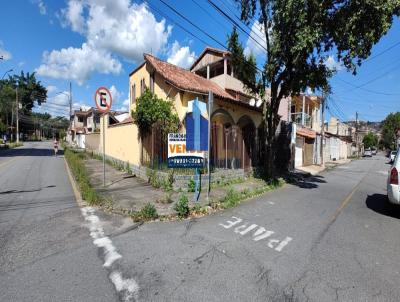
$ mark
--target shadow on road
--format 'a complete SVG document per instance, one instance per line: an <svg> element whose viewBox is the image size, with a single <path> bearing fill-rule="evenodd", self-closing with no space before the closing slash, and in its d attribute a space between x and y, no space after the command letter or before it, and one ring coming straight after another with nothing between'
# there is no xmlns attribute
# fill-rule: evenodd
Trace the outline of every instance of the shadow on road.
<svg viewBox="0 0 400 302"><path fill-rule="evenodd" d="M54 156L54 150L52 149L38 148L19 148L17 149L11 149L0 151L0 158L3 157L9 157L28 156ZM64 150L60 150L59 149L58 154L60 156L64 154Z"/></svg>
<svg viewBox="0 0 400 302"><path fill-rule="evenodd" d="M386 195L382 194L376 194L378 193L370 195L369 195L366 200L366 206L370 209L380 214L391 217L400 219L400 206L395 205L390 203L388 200Z"/></svg>
<svg viewBox="0 0 400 302"><path fill-rule="evenodd" d="M289 175L284 179L290 184L295 185L301 188L309 189L313 189L318 188L320 183L326 183L323 176L319 175L312 176L308 174L302 173L293 173Z"/></svg>

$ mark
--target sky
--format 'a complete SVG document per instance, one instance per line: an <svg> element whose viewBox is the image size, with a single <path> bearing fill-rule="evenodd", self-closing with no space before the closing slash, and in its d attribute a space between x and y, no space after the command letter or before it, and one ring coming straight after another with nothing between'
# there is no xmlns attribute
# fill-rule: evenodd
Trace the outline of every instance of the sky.
<svg viewBox="0 0 400 302"><path fill-rule="evenodd" d="M185 68L189 67L206 46L221 48L226 45L227 35L232 31L232 25L204 0L151 0L147 1L111 0L69 0L61 1L39 0L16 0L3 2L0 14L0 56L4 56L0 63L0 77L13 68L13 73L26 72L36 72L37 77L48 90L48 99L45 105L34 110L42 112L49 112L54 115L69 115L68 94L70 81L72 86L73 108L78 109L81 105L94 106L93 97L97 87L104 86L109 88L113 96L113 109L123 111L128 109L129 86L128 81L129 73L143 61L143 53L150 53L162 59ZM361 120L380 121L390 112L400 111L400 20L395 19L392 28L373 48L371 56L359 69L355 77L338 64L332 55L325 63L338 71L331 80L332 93L328 101L327 120L331 114L342 120L354 120L357 111ZM240 38L248 53L253 52L261 62L263 57L261 47L245 34L241 34ZM231 0L213 0L217 5L232 16L239 13ZM259 24L253 23L248 26L242 25L252 36L262 44ZM188 23L169 8L166 4L175 9L193 24ZM199 31L195 26L201 28L205 33Z"/></svg>

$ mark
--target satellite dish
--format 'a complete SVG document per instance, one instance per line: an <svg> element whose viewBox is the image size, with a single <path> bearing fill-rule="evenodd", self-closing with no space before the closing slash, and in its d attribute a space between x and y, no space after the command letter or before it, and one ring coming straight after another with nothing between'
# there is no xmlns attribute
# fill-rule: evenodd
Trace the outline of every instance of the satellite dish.
<svg viewBox="0 0 400 302"><path fill-rule="evenodd" d="M262 103L262 100L260 99L258 99L256 105L256 107L260 107Z"/></svg>
<svg viewBox="0 0 400 302"><path fill-rule="evenodd" d="M254 98L250 99L249 104L251 105L249 106L254 106L256 102Z"/></svg>

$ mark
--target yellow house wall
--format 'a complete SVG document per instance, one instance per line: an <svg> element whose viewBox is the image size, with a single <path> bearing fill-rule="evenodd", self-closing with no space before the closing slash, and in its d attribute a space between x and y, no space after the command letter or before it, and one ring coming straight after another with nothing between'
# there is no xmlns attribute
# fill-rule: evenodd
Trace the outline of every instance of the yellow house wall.
<svg viewBox="0 0 400 302"><path fill-rule="evenodd" d="M134 123L108 127L107 122L105 133L106 137L105 142L105 151L108 156L140 166L142 147L138 134L138 128ZM195 93L179 91L174 87L166 83L164 78L155 72L154 87L154 93L161 98L173 101L174 107L181 121L183 120L187 111L188 102L197 97L202 101L207 102L208 96ZM236 124L242 116L247 115L254 123L256 127L260 126L262 119L261 113L253 110L248 109L238 105L228 103L215 98L214 101L213 112L220 108L224 109L230 113ZM151 68L148 64L144 64L133 74L129 78L129 90L130 94L129 101L129 113L135 108L136 101L132 103L132 87L135 83L136 93L136 98L140 97L140 82L143 78L146 86L150 88L150 76ZM104 136L100 135L100 150L102 150ZM102 128L103 119L101 117L100 128L102 132ZM184 125L180 131L185 132ZM143 147L143 152L147 152Z"/></svg>
<svg viewBox="0 0 400 302"><path fill-rule="evenodd" d="M134 124L126 124L115 126L108 127L108 116L106 116L105 139L105 154L114 158L139 166L140 164L140 152L138 136L138 127ZM103 136L101 132L100 138L100 149L102 152L103 144ZM103 130L103 118L101 118L100 123L101 131Z"/></svg>

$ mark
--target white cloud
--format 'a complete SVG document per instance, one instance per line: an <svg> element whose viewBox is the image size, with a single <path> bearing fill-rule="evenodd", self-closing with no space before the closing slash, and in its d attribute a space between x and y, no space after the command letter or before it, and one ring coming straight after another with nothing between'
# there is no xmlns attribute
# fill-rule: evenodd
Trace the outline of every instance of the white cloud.
<svg viewBox="0 0 400 302"><path fill-rule="evenodd" d="M119 111L128 111L129 107L129 99L125 99L122 104L123 105L115 110Z"/></svg>
<svg viewBox="0 0 400 302"><path fill-rule="evenodd" d="M3 43L0 39L0 57L2 57L4 61L5 60L10 60L12 57L11 53L8 51L4 49Z"/></svg>
<svg viewBox="0 0 400 302"><path fill-rule="evenodd" d="M84 35L89 43L93 44L97 48L112 52L132 61L140 61L144 52L158 53L166 44L171 32L172 27L165 24L165 19L158 22L145 4L130 3L128 0L118 0L114 1L98 0L100 1L90 0L80 1L74 0L70 0L66 9L62 10L62 15L64 19L64 24L70 25L73 30Z"/></svg>
<svg viewBox="0 0 400 302"><path fill-rule="evenodd" d="M67 27L65 26L70 25L72 29L73 30L80 33L84 33L86 29L85 22L85 20L83 16L83 12L84 6L82 1L78 1L72 0L68 2L68 4L67 8L61 10L61 13L63 17L62 21L62 26Z"/></svg>
<svg viewBox="0 0 400 302"><path fill-rule="evenodd" d="M76 81L80 85L90 78L91 74L94 72L105 74L119 74L122 69L121 63L110 55L111 54L103 50L99 50L94 48L90 45L83 43L81 48L76 48L70 47L43 53L43 64L36 69L37 74L43 76L60 79L67 79Z"/></svg>
<svg viewBox="0 0 400 302"><path fill-rule="evenodd" d="M325 61L325 63L324 63L327 68L334 71L339 71L343 69L343 65L335 60L335 59L331 54Z"/></svg>
<svg viewBox="0 0 400 302"><path fill-rule="evenodd" d="M38 3L39 10L40 14L45 15L46 15L47 12L46 7L43 1L39 0Z"/></svg>
<svg viewBox="0 0 400 302"><path fill-rule="evenodd" d="M145 4L132 3L128 0L117 0L113 1L103 0L69 0L66 8L62 9L59 16L64 27L68 26L85 37L86 41L81 48L70 47L43 53L43 62L37 70L39 75L56 78L75 80L78 84L82 84L91 77L93 73L97 72L105 74L117 74L121 72L122 66L116 55L120 56L127 60L134 61L141 61L144 52L157 53L164 49L173 27L166 25L165 20L158 22Z"/></svg>
<svg viewBox="0 0 400 302"><path fill-rule="evenodd" d="M258 56L266 53L267 43L266 44L266 39L264 31L264 25L259 23L257 20L256 22L254 22L251 29L250 36L246 42L246 46L244 51L245 55L248 55L253 54L254 56Z"/></svg>
<svg viewBox="0 0 400 302"><path fill-rule="evenodd" d="M53 85L50 85L46 87L48 94L49 94L53 93L57 91L57 87Z"/></svg>
<svg viewBox="0 0 400 302"><path fill-rule="evenodd" d="M182 48L177 40L173 44L171 49L169 53L169 56L167 60L170 63L179 66L183 68L187 68L191 66L195 60L195 54L194 52L190 52L189 46L182 46Z"/></svg>
<svg viewBox="0 0 400 302"><path fill-rule="evenodd" d="M119 92L115 86L116 85L112 85L109 89L110 92L112 96L113 102L114 103L118 102L123 93Z"/></svg>

